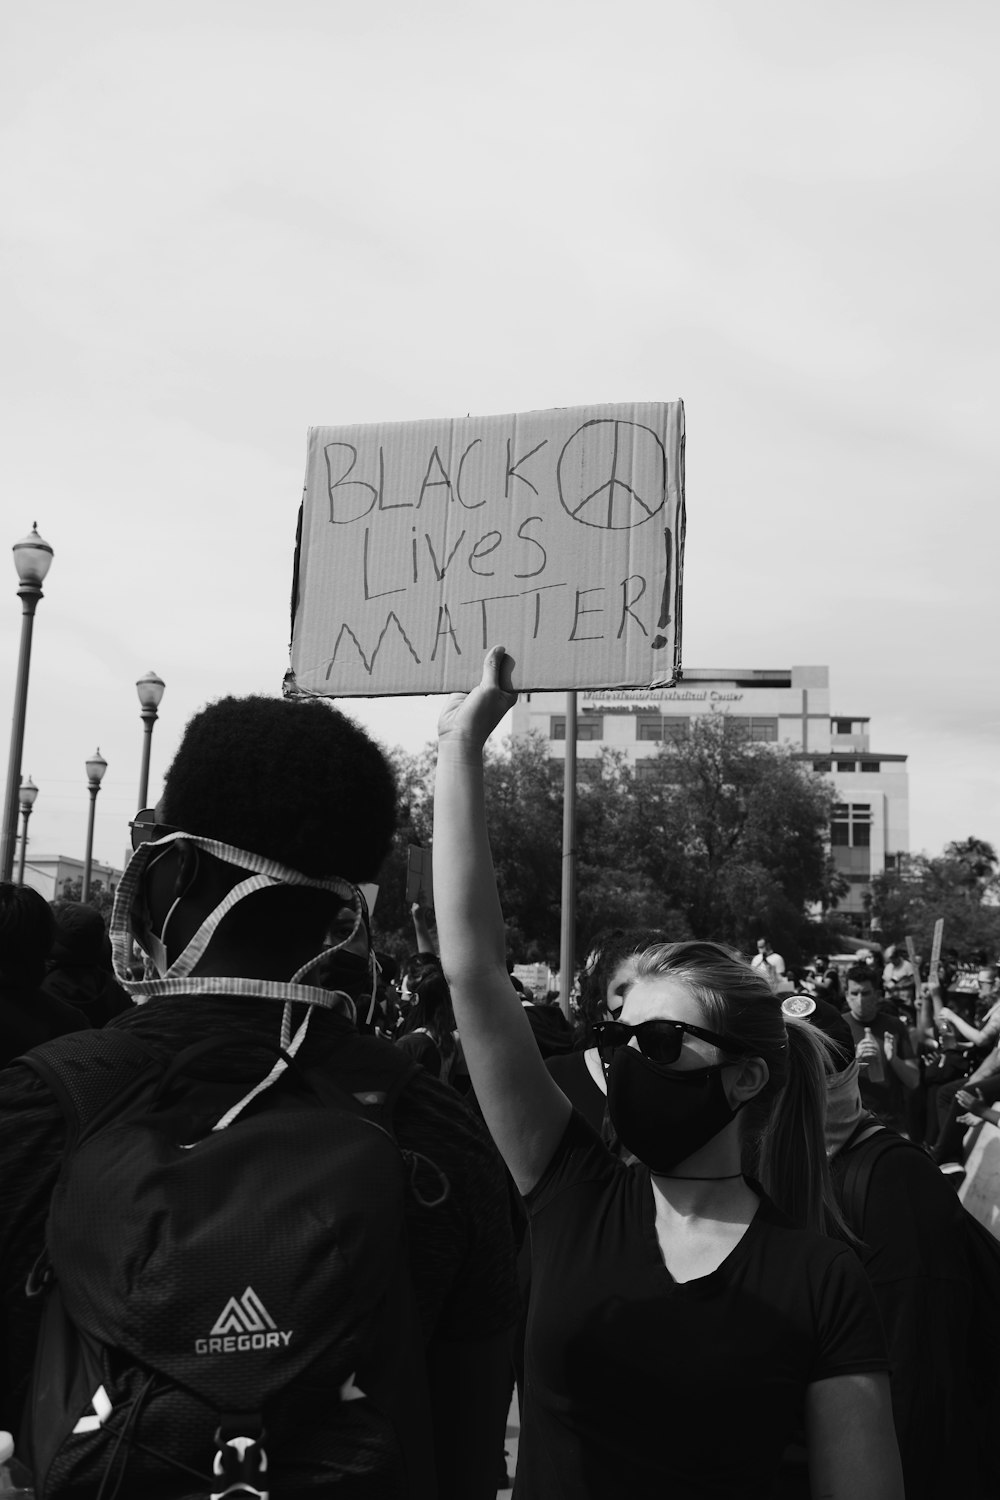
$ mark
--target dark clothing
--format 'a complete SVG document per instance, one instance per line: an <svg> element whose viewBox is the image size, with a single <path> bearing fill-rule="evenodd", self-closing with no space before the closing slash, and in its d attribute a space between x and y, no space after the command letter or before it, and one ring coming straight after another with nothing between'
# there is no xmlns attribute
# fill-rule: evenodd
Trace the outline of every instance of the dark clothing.
<svg viewBox="0 0 1000 1500"><path fill-rule="evenodd" d="M915 1055L908 1028L903 1020L892 1014L883 1003L870 1022L859 1022L845 1009L844 1019L849 1029L855 1050L863 1038L867 1026L881 1046L883 1055L883 1082L873 1082L868 1069L862 1066L859 1078L859 1088L863 1106L883 1122L904 1133L908 1133L908 1091L896 1074L885 1053L885 1037L887 1033L893 1034L896 1056L902 1060L913 1059Z"/></svg>
<svg viewBox="0 0 1000 1500"><path fill-rule="evenodd" d="M404 1088L395 1107L393 1126L400 1148L425 1156L449 1182L445 1203L426 1208L409 1195L406 1208L410 1263L421 1326L428 1344L487 1339L511 1326L518 1311L513 1250L502 1165L483 1127L453 1091L420 1071ZM39 1298L29 1304L24 1297L24 1281L43 1245L49 1198L58 1174L65 1133L61 1111L49 1091L29 1068L22 1065L0 1072L0 1361L0 1427L14 1431L32 1358ZM249 1088L273 1067L274 1055L260 1044L276 1040L281 1007L273 1001L214 997L158 998L112 1021L111 1027L124 1027L166 1063L184 1047L222 1033L233 1040L232 1052L215 1053L205 1066L207 1075L246 1080ZM321 1067L348 1023L332 1012L316 1011L297 1059L306 1069Z"/></svg>
<svg viewBox="0 0 1000 1500"><path fill-rule="evenodd" d="M442 1070L442 1054L433 1037L425 1030L419 1029L396 1037L396 1045L403 1049L412 1060L416 1062L431 1076L440 1079Z"/></svg>
<svg viewBox="0 0 1000 1500"><path fill-rule="evenodd" d="M876 1148L881 1131L876 1136L836 1155L832 1162L835 1189L848 1224L862 1242L858 1253L875 1293L889 1346L893 1411L902 1462L907 1500L938 1500L951 1495L973 1500L981 1494L967 1426L975 1406L968 1351L976 1314L965 1254L964 1210L951 1186L921 1149L899 1146L880 1156ZM848 1161L866 1151L873 1152L869 1190L863 1203L844 1194Z"/></svg>
<svg viewBox="0 0 1000 1500"><path fill-rule="evenodd" d="M91 1023L81 1011L47 994L44 990L14 985L0 985L0 1067L4 1067L23 1052L61 1035L88 1028Z"/></svg>
<svg viewBox="0 0 1000 1500"><path fill-rule="evenodd" d="M707 1276L678 1284L665 1267L655 1232L655 1211L648 1169L622 1164L604 1148L578 1115L573 1115L552 1163L526 1201L531 1223L533 1282L527 1342L526 1391L517 1480L519 1500L583 1500L625 1495L631 1500L734 1500L766 1496L787 1439L801 1418L805 1389L826 1377L887 1369L884 1343L871 1290L855 1255L845 1245L796 1229L765 1197L743 1237L718 1268Z"/></svg>
<svg viewBox="0 0 1000 1500"><path fill-rule="evenodd" d="M47 995L82 1012L88 1025L99 1027L116 1016L127 1012L132 1006L131 998L107 969L98 964L67 962L55 963L49 970L41 987Z"/></svg>
<svg viewBox="0 0 1000 1500"><path fill-rule="evenodd" d="M572 1028L557 1005L540 1005L522 1002L539 1050L543 1058L570 1052L573 1045Z"/></svg>
<svg viewBox="0 0 1000 1500"><path fill-rule="evenodd" d="M601 1134L607 1102L606 1095L596 1083L588 1068L585 1053L578 1050L548 1058L546 1065L548 1071L574 1108L587 1122L597 1135Z"/></svg>

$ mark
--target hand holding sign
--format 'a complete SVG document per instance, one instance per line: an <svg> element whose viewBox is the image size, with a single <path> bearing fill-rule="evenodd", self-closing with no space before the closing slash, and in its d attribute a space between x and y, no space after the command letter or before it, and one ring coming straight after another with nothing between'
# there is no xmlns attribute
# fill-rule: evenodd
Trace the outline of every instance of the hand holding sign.
<svg viewBox="0 0 1000 1500"><path fill-rule="evenodd" d="M487 654L480 683L467 695L457 694L450 697L441 714L438 727L439 743L470 747L478 755L488 738L517 700L512 681L513 662L503 646L492 647Z"/></svg>

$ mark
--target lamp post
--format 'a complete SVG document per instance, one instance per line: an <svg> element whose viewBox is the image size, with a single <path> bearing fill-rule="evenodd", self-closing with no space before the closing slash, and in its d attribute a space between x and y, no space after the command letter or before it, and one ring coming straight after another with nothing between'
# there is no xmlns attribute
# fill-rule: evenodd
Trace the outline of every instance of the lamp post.
<svg viewBox="0 0 1000 1500"><path fill-rule="evenodd" d="M86 763L90 801L86 849L81 899L82 903L88 901L90 892L94 825L96 800L102 778L107 768L107 763L101 755L98 747L94 755Z"/></svg>
<svg viewBox="0 0 1000 1500"><path fill-rule="evenodd" d="M23 887L27 844L27 826L34 802L38 794L38 789L29 777L22 781L19 793L19 802L22 820L21 844L17 884Z"/></svg>
<svg viewBox="0 0 1000 1500"><path fill-rule="evenodd" d="M18 808L33 621L37 603L43 596L41 587L53 557L53 548L38 535L37 523L33 523L32 532L13 546L14 561L19 580L18 594L23 603L22 625L2 826L0 830L0 880L8 882L12 879Z"/></svg>
<svg viewBox="0 0 1000 1500"><path fill-rule="evenodd" d="M165 689L165 683L151 671L135 683L141 707L141 717L144 727L144 737L139 792L138 811L143 810L147 804L151 745L153 726L157 719L157 710Z"/></svg>

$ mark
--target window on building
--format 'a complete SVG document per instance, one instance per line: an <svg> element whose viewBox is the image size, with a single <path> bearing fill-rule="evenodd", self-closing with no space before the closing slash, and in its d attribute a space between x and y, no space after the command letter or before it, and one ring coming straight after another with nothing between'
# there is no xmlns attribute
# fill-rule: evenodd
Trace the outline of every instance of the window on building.
<svg viewBox="0 0 1000 1500"><path fill-rule="evenodd" d="M644 714L637 717L636 732L636 739L640 741L676 743L686 738L690 728L690 716Z"/></svg>
<svg viewBox="0 0 1000 1500"><path fill-rule="evenodd" d="M830 759L826 758L821 758L813 761L813 769L818 772L825 773L829 773L832 768L832 763Z"/></svg>
<svg viewBox="0 0 1000 1500"><path fill-rule="evenodd" d="M672 757L668 756L650 755L637 760L634 765L634 773L637 781L655 781L662 785L678 785L682 778L682 769L672 761Z"/></svg>
<svg viewBox="0 0 1000 1500"><path fill-rule="evenodd" d="M834 720L833 732L838 735L850 735L852 732L852 721L840 719Z"/></svg>
<svg viewBox="0 0 1000 1500"><path fill-rule="evenodd" d="M861 761L861 771L869 773L878 773L881 769L881 762L877 761Z"/></svg>
<svg viewBox="0 0 1000 1500"><path fill-rule="evenodd" d="M601 780L601 760L597 758L577 759L577 784L593 784Z"/></svg>
<svg viewBox="0 0 1000 1500"><path fill-rule="evenodd" d="M590 716L579 716L577 723L577 742L588 742L599 741L603 739L603 717L598 715ZM566 737L566 716L551 716L549 738L554 741L564 741Z"/></svg>
<svg viewBox="0 0 1000 1500"><path fill-rule="evenodd" d="M756 717L750 719L750 738L752 742L777 742L778 736L778 723L777 718L764 718Z"/></svg>
<svg viewBox="0 0 1000 1500"><path fill-rule="evenodd" d="M734 737L753 742L776 742L778 738L778 717L751 717L726 714L727 725Z"/></svg>
<svg viewBox="0 0 1000 1500"><path fill-rule="evenodd" d="M856 762L852 760L849 761L841 760L836 761L836 768L837 772L854 772L856 769Z"/></svg>
<svg viewBox="0 0 1000 1500"><path fill-rule="evenodd" d="M865 804L836 803L833 808L831 830L831 844L835 847L868 848L871 843L872 808Z"/></svg>

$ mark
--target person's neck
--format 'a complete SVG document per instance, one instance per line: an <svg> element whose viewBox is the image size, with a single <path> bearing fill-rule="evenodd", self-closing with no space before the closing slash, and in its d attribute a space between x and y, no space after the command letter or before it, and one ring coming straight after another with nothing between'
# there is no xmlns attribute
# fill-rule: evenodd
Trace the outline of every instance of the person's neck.
<svg viewBox="0 0 1000 1500"><path fill-rule="evenodd" d="M735 1121L698 1151L672 1167L669 1174L650 1174L659 1215L669 1218L717 1217L720 1210L756 1198L742 1176L740 1140Z"/></svg>

